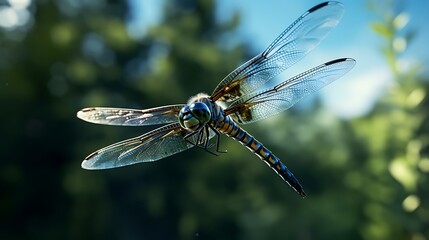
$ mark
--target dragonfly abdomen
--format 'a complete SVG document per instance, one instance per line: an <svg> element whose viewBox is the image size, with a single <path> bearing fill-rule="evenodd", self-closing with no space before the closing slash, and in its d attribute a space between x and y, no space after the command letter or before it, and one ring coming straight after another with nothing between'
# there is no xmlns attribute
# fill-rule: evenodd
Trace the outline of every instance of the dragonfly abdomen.
<svg viewBox="0 0 429 240"><path fill-rule="evenodd" d="M239 142L248 149L256 155L262 160L271 168L285 181L299 194L304 197L305 193L301 185L289 169L282 163L278 157L277 157L261 143L248 133L240 127L239 127L228 115L220 126L218 126L218 130L233 138L235 140Z"/></svg>

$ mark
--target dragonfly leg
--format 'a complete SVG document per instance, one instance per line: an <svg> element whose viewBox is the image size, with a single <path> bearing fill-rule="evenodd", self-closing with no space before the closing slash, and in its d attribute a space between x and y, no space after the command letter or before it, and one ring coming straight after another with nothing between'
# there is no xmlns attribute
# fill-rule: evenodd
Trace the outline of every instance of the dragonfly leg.
<svg viewBox="0 0 429 240"><path fill-rule="evenodd" d="M209 136L210 138L209 133L209 127L208 129L207 124L204 128L206 137L205 140L204 148L207 149L211 147L211 144L209 147L209 140L210 140Z"/></svg>
<svg viewBox="0 0 429 240"><path fill-rule="evenodd" d="M188 139L198 133L200 132L191 132L189 133L184 136L184 140L185 140L189 143L195 146L198 146L198 140L197 142L193 142L190 140Z"/></svg>
<svg viewBox="0 0 429 240"><path fill-rule="evenodd" d="M220 134L219 130L218 130L212 126L210 125L209 124L210 129L212 129L215 133L217 138L216 143L216 152L219 153L227 153L227 150L223 151L219 150L220 144Z"/></svg>
<svg viewBox="0 0 429 240"><path fill-rule="evenodd" d="M202 140L203 142L204 129L200 129L199 131L192 132L184 136L184 140L196 147L203 149L208 152L216 156L218 156L218 154L209 150L209 148L212 147L208 145L209 139L209 137L206 137L206 140L205 138L203 143ZM196 142L192 142L192 141L188 139L196 134L198 134L197 140ZM204 146L201 145L205 144L204 145Z"/></svg>

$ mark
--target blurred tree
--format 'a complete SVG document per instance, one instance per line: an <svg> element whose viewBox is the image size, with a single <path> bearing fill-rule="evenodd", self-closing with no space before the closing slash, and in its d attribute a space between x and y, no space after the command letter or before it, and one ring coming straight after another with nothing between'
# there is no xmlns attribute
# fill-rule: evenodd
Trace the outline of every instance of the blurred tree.
<svg viewBox="0 0 429 240"><path fill-rule="evenodd" d="M189 96L205 89L210 89L241 60L244 50L241 46L223 47L219 41L224 35L233 30L238 21L237 15L221 25L216 23L213 1L179 1L166 4L164 23L150 31L148 36L140 41L130 38L126 30L128 3L121 1L33 1L27 9L31 19L26 26L1 28L2 57L0 64L1 77L0 104L7 117L3 119L1 144L4 149L1 170L1 182L6 193L1 200L1 224L0 239L25 238L37 239L134 238L176 238L179 232L187 234L182 228L186 223L179 224L185 214L182 205L188 204L185 197L188 171L195 171L190 162L179 161L162 163L153 172L139 168L99 173L82 171L79 166L81 159L91 151L120 139L136 135L135 129L122 130L110 127L104 128L87 125L75 118L76 110L86 106L151 107L176 101L185 102ZM182 158L195 157L195 153L190 153Z"/></svg>
<svg viewBox="0 0 429 240"><path fill-rule="evenodd" d="M138 45L127 37L123 20L126 4L100 1L88 2L56 1L29 1L28 11L31 15L27 25L1 29L2 60L0 70L1 74L0 103L5 116L2 120L2 156L1 181L6 190L6 194L2 195L1 214L1 225L0 238L5 239L23 238L38 239L61 239L67 236L80 238L84 235L90 236L98 233L96 228L88 228L74 224L73 219L79 220L87 209L76 209L69 192L77 185L68 186L63 178L76 168L67 168L82 156L82 151L76 151L76 146L81 146L76 141L77 130L75 113L81 103L94 101L99 103L109 98L102 89L112 81L120 78L119 70L126 60L133 56L133 49ZM103 204L103 197L93 193L92 200ZM87 216L90 221L102 218L102 214ZM99 88L97 96L87 92ZM19 11L11 7L9 11ZM91 149L83 147L84 152ZM113 84L109 88L114 91Z"/></svg>

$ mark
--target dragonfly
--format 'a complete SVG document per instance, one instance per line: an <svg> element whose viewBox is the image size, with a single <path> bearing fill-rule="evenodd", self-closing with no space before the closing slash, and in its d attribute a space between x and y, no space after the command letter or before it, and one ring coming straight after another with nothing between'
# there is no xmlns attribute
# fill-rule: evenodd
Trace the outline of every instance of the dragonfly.
<svg viewBox="0 0 429 240"><path fill-rule="evenodd" d="M329 1L316 5L304 13L288 27L262 52L240 66L225 77L217 86L211 95L200 93L190 98L186 104L177 104L146 109L135 109L98 107L84 108L77 113L77 117L88 122L98 124L126 126L141 126L163 124L159 127L142 135L110 145L94 152L85 158L81 165L85 169L104 169L115 168L138 163L156 161L178 153L194 147L199 147L215 154L223 152L219 150L220 135L225 135L240 143L257 156L264 162L294 190L302 197L306 196L303 187L295 176L277 156L240 126L265 119L281 112L291 107L302 98L312 94L345 74L355 66L355 60L351 58L341 58L327 62L284 81L276 85L273 79L279 74L303 58L339 23L344 11L344 6L338 2Z"/></svg>

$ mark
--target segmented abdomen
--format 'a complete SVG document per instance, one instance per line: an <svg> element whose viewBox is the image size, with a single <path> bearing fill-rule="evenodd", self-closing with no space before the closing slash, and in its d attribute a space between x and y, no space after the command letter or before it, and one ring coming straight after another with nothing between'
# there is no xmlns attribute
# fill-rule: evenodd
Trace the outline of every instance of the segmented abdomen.
<svg viewBox="0 0 429 240"><path fill-rule="evenodd" d="M226 116L224 120L216 126L219 131L231 137L235 140L239 142L255 154L269 166L285 181L299 194L304 197L305 193L300 183L294 176L290 170L270 151L261 143L248 133L240 127L233 121L231 117Z"/></svg>

